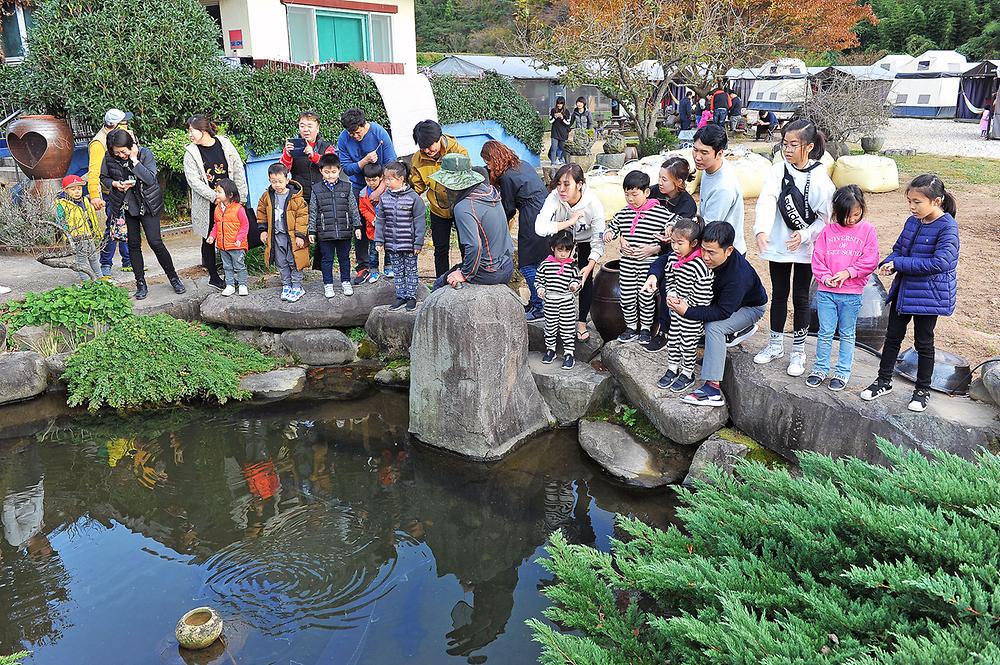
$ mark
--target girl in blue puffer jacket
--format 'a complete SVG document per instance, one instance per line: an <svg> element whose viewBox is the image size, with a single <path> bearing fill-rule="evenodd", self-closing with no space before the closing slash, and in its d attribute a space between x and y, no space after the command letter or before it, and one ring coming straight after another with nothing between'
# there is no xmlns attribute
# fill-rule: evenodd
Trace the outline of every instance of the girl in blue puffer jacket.
<svg viewBox="0 0 1000 665"><path fill-rule="evenodd" d="M903 338L912 318L914 326L914 345L918 355L917 380L908 408L919 413L926 409L934 366L934 330L939 316L950 316L954 311L956 302L959 243L955 201L938 175L924 174L915 178L907 188L906 195L911 214L891 252L880 264L880 275L896 275L887 298L890 308L887 331L877 380L859 394L863 400L872 400L891 392L893 371Z"/></svg>

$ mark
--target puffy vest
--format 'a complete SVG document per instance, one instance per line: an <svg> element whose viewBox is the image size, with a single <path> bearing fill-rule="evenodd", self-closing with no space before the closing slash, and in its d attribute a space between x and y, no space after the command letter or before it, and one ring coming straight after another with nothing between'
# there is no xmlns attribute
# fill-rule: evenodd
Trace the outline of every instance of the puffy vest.
<svg viewBox="0 0 1000 665"><path fill-rule="evenodd" d="M340 179L332 190L324 182L316 183L312 191L312 195L316 200L318 210L316 222L316 228L317 236L323 240L338 240L352 238L352 229L349 214L349 197L353 197L352 187L349 181L345 179Z"/></svg>
<svg viewBox="0 0 1000 665"><path fill-rule="evenodd" d="M303 154L292 157L292 162L290 170L293 179L301 184L303 191L303 195L308 202L311 192L312 186L322 182L322 176L318 166ZM325 154L327 150L334 146L318 135L313 148L314 154L321 155Z"/></svg>
<svg viewBox="0 0 1000 665"><path fill-rule="evenodd" d="M214 215L214 230L216 241L216 246L221 250L248 249L248 241L246 237L242 238L240 246L235 245L240 235L242 225L239 215L244 209L240 203L232 203L223 210L223 206L216 204Z"/></svg>

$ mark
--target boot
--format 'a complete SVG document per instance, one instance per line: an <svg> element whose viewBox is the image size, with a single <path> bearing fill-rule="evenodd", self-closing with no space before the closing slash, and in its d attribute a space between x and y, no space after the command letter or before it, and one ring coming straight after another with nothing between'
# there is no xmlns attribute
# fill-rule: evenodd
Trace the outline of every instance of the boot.
<svg viewBox="0 0 1000 665"><path fill-rule="evenodd" d="M180 295L185 293L186 289L179 277L175 276L171 278L170 277L169 281L174 290L176 294Z"/></svg>
<svg viewBox="0 0 1000 665"><path fill-rule="evenodd" d="M135 300L142 300L146 298L148 294L148 289L144 278L138 278L136 281L136 290L134 296Z"/></svg>

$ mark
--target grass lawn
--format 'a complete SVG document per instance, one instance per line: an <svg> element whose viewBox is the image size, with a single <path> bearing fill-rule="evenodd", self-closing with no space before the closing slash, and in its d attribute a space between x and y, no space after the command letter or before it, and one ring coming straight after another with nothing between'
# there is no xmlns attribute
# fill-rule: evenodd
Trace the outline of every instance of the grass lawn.
<svg viewBox="0 0 1000 665"><path fill-rule="evenodd" d="M984 158L950 157L919 154L912 156L893 156L901 173L919 174L924 173L934 173L940 176L947 185L964 183L976 185L1000 185L1000 160Z"/></svg>

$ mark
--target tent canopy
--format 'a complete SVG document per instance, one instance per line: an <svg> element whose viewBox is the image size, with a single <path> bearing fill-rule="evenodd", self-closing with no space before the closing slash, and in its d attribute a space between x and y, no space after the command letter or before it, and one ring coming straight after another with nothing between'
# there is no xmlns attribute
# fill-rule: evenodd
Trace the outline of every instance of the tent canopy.
<svg viewBox="0 0 1000 665"><path fill-rule="evenodd" d="M497 56L462 54L447 56L442 60L429 68L434 74L450 75L466 77L477 77L489 71L494 71L503 76L514 79L558 80L566 70L560 67L546 67L540 62L531 58L512 56Z"/></svg>
<svg viewBox="0 0 1000 665"><path fill-rule="evenodd" d="M1000 60L989 60L975 64L962 75L956 108L956 120L977 122L981 118L981 114L991 96L995 98L998 90L998 70L1000 70Z"/></svg>

